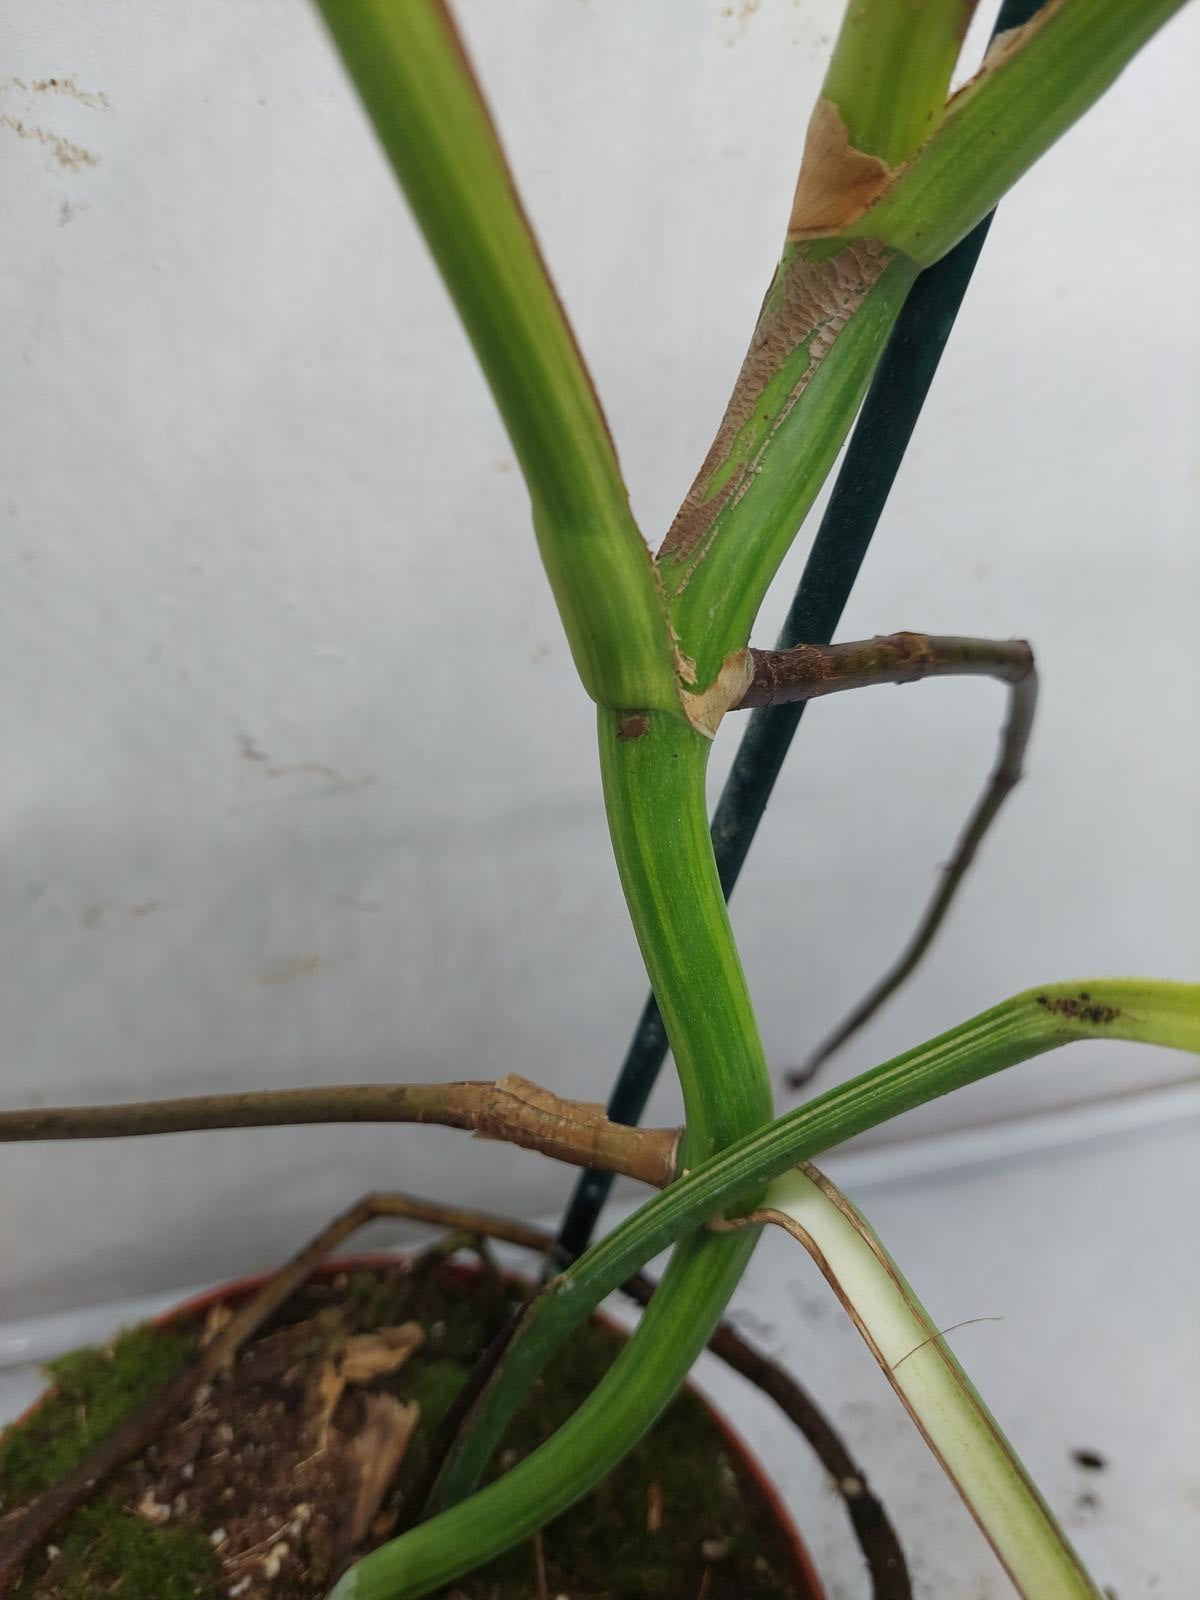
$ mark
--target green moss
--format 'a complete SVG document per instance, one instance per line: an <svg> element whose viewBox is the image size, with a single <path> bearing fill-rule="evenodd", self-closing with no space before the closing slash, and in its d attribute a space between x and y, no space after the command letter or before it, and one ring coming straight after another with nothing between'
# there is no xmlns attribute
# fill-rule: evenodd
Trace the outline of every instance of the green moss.
<svg viewBox="0 0 1200 1600"><path fill-rule="evenodd" d="M116 1592L122 1600L214 1600L220 1591L220 1564L205 1535L193 1529L156 1527L127 1512L112 1498L103 1498L88 1505L73 1517L58 1554L42 1577L28 1580L19 1587L14 1600L37 1600L53 1594L55 1600L107 1600Z"/></svg>
<svg viewBox="0 0 1200 1600"><path fill-rule="evenodd" d="M46 1371L57 1390L26 1422L8 1432L0 1442L0 1501L11 1504L48 1486L74 1467L87 1451L141 1401L158 1390L194 1349L195 1334L144 1326L122 1333L110 1347L77 1350L47 1365Z"/></svg>

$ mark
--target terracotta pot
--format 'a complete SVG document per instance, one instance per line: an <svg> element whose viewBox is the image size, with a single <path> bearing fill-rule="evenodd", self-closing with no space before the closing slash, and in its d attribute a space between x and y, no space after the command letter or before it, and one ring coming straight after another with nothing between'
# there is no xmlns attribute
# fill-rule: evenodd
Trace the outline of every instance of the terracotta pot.
<svg viewBox="0 0 1200 1600"><path fill-rule="evenodd" d="M731 1424L692 1384L688 1386L701 1401L729 1451L761 1496L788 1547L798 1600L826 1600L825 1591L801 1537L771 1480ZM264 1273L243 1277L208 1289L151 1319L156 1325L165 1327L201 1316L215 1303L244 1301L260 1288L269 1275ZM346 1272L395 1267L404 1258L394 1253L374 1252L343 1256L324 1262L310 1274L309 1281L327 1280ZM592 1318L620 1338L627 1337L627 1329L599 1313ZM468 1283L479 1270L459 1263L450 1263L450 1271ZM39 1399L25 1414L26 1418L43 1402Z"/></svg>

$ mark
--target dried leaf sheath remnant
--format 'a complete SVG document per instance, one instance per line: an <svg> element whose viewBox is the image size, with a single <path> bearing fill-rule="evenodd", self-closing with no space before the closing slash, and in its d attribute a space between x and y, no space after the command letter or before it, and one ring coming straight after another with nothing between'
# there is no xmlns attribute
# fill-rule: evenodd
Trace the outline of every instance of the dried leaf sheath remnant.
<svg viewBox="0 0 1200 1600"><path fill-rule="evenodd" d="M851 147L844 120L832 100L819 99L810 120L788 228L789 241L835 236L864 213L888 186L894 171L877 156Z"/></svg>
<svg viewBox="0 0 1200 1600"><path fill-rule="evenodd" d="M763 305L755 331L716 438L663 543L658 558L662 564L686 563L683 576L664 574L670 588L683 588L690 567L703 556L707 538L722 510L738 499L750 482L772 437L795 405L836 340L887 266L892 254L875 240L855 241L821 262L813 262L793 251L785 255Z"/></svg>

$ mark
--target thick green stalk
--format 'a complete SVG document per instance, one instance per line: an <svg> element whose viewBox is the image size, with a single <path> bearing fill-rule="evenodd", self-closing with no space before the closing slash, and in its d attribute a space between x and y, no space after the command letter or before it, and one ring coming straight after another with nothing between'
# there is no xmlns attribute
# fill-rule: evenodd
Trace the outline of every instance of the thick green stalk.
<svg viewBox="0 0 1200 1600"><path fill-rule="evenodd" d="M540 548L583 685L598 703L619 706L678 706L673 660L650 556L635 523L601 407L521 206L488 113L444 5L431 0L317 0L456 305L504 419L529 490Z"/></svg>
<svg viewBox="0 0 1200 1600"><path fill-rule="evenodd" d="M600 754L609 827L626 900L672 1048L685 1104L685 1129L678 1163L682 1171L695 1166L771 1118L771 1090L763 1050L715 867L707 818L704 781L710 742L679 719L657 713L621 718L601 709L598 715ZM527 1388L506 1360L502 1375L445 1469L437 1494L444 1504L463 1499L475 1486ZM694 1252L694 1271L711 1272L712 1245L730 1242L714 1238ZM724 1308L714 1297L702 1313L711 1331ZM663 1279L673 1295L682 1271Z"/></svg>
<svg viewBox="0 0 1200 1600"><path fill-rule="evenodd" d="M877 156L890 166L900 165L932 133L942 115L951 78L977 0L850 0L825 78L821 95L838 109L852 148Z"/></svg>
<svg viewBox="0 0 1200 1600"><path fill-rule="evenodd" d="M698 1237L679 1245L636 1332L590 1397L532 1458L542 1463L532 1479L519 1465L466 1502L436 1516L359 1561L334 1588L328 1600L409 1600L431 1593L525 1539L572 1504L621 1461L633 1443L654 1421L686 1376L713 1329L708 1310L715 1299L724 1305L736 1286L755 1241L733 1232L718 1241L747 1246L734 1252L712 1252L713 1238Z"/></svg>
<svg viewBox="0 0 1200 1600"><path fill-rule="evenodd" d="M625 897L668 1034L684 1097L686 1125L680 1165L692 1167L771 1117L771 1090L763 1049L714 862L706 808L705 777L711 742L680 719L659 713L624 719L601 709L598 715L600 758L609 827Z"/></svg>
<svg viewBox="0 0 1200 1600"><path fill-rule="evenodd" d="M744 647L768 586L826 478L856 414L877 361L918 269L912 261L870 244L854 244L819 264L809 260L803 247L788 245L764 302L751 345L717 438L658 555L658 565L680 646L693 665L696 684L708 687L726 656Z"/></svg>
<svg viewBox="0 0 1200 1600"><path fill-rule="evenodd" d="M547 1310L528 1321L526 1338L517 1340L513 1360L523 1343L545 1344L531 1363L537 1371L583 1314L677 1236L727 1208L735 1197L769 1182L793 1166L919 1106L1059 1046L1078 1040L1123 1039L1200 1054L1200 985L1133 979L1108 979L1048 986L1018 994L938 1037L826 1092L735 1144L674 1183L595 1246L547 1289ZM567 1304L560 1314L555 1304L560 1287L565 1287ZM567 1326L552 1326L562 1315Z"/></svg>
<svg viewBox="0 0 1200 1600"><path fill-rule="evenodd" d="M471 336L504 417L529 485L541 549L583 682L600 706L602 758L614 843L635 927L669 1024L688 1107L687 1158L698 1161L770 1116L770 1093L761 1047L721 897L708 834L703 780L708 744L682 718L671 639L653 565L634 525L601 414L515 194L502 153L444 8L432 0L323 0L321 6ZM506 1512L490 1539L517 1537L587 1490L636 1440L673 1393L720 1316L754 1242L703 1236L681 1248L656 1297L655 1313L632 1343L621 1369L579 1414L556 1451L555 1482L520 1514ZM338 1592L420 1593L433 1579L419 1552L403 1541L397 1552L347 1576ZM705 1002L695 1005L697 971L705 973ZM449 1559L443 1546L432 1553L434 1566ZM463 1472L482 1459L480 1441ZM455 1541L455 1562L468 1547Z"/></svg>
<svg viewBox="0 0 1200 1600"><path fill-rule="evenodd" d="M1023 173L1108 89L1132 57L1181 6L1185 0L1049 0L1031 21L997 38L980 73L953 98L936 132L869 210L843 231L840 236L878 240L926 265L938 260L986 214Z"/></svg>
<svg viewBox="0 0 1200 1600"><path fill-rule="evenodd" d="M527 1319L509 1352L504 1388L521 1393L596 1304L654 1255L803 1160L934 1098L1073 1040L1126 1039L1200 1053L1200 986L1141 980L1102 980L1029 990L884 1065L839 1086L717 1154L647 1203L543 1291L540 1314ZM408 1600L499 1553L565 1506L562 1484L580 1480L576 1458L583 1446L605 1460L618 1457L617 1434L631 1422L623 1397L625 1387L638 1385L638 1358L622 1359L566 1427L497 1482L364 1559L337 1586L330 1600ZM676 1338L693 1350L684 1325L674 1323L670 1306L662 1307L646 1357L665 1364L671 1352L658 1347ZM668 1272L691 1272L690 1243L675 1255ZM697 1319L706 1321L706 1296L696 1295Z"/></svg>

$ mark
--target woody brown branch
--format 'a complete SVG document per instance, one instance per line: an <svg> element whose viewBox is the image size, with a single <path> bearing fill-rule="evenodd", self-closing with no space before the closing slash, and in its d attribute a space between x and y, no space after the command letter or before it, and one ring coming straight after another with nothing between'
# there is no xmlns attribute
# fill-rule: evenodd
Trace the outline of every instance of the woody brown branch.
<svg viewBox="0 0 1200 1600"><path fill-rule="evenodd" d="M873 685L910 683L929 677L973 675L993 677L1014 685L1029 677L1034 668L1033 652L1027 642L1020 640L1002 641L901 632L868 640L826 646L804 645L785 651L749 650L754 674L750 685L735 710L803 701L831 693Z"/></svg>
<svg viewBox="0 0 1200 1600"><path fill-rule="evenodd" d="M612 1171L662 1188L675 1176L679 1129L637 1129L608 1121L601 1105L564 1099L514 1073L493 1081L462 1081L445 1084L332 1086L278 1091L246 1092L129 1104L0 1112L0 1142L13 1142L144 1136L223 1128L328 1123L389 1122L433 1124L468 1130L477 1136L512 1143L574 1165Z"/></svg>

